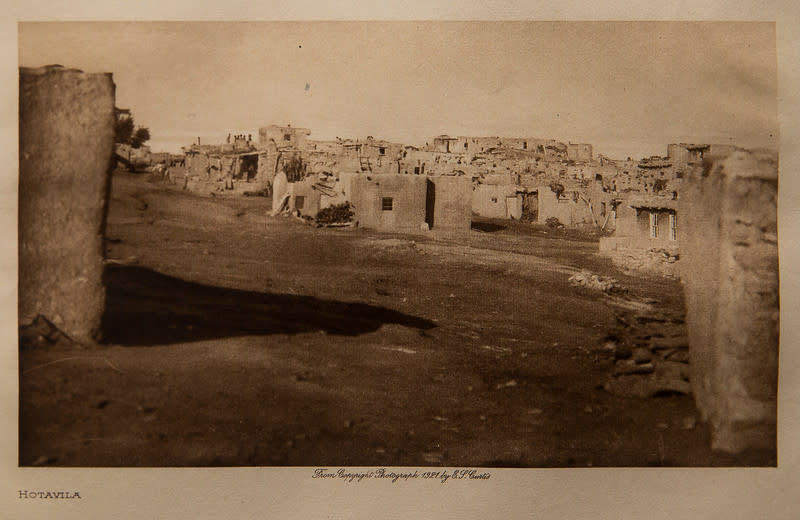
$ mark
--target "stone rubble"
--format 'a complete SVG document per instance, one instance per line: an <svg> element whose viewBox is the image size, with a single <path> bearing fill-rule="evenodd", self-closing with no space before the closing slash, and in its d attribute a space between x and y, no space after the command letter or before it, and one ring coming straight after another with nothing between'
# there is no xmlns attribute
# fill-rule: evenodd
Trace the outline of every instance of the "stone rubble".
<svg viewBox="0 0 800 520"><path fill-rule="evenodd" d="M672 393L691 394L689 370L688 339L682 321L659 316L636 316L634 321L639 325L635 328L631 327L628 333L610 336L604 340L601 349L614 355L614 367L603 388L610 393L618 396L647 398Z"/></svg>
<svg viewBox="0 0 800 520"><path fill-rule="evenodd" d="M625 291L621 287L616 279L610 277L600 276L592 273L586 270L582 270L570 276L569 281L573 286L579 286L601 291L606 293L621 292Z"/></svg>
<svg viewBox="0 0 800 520"><path fill-rule="evenodd" d="M678 278L677 264L679 256L663 250L653 249L647 250L621 247L613 251L605 253L611 258L613 263L626 271L635 272L645 272L671 278Z"/></svg>

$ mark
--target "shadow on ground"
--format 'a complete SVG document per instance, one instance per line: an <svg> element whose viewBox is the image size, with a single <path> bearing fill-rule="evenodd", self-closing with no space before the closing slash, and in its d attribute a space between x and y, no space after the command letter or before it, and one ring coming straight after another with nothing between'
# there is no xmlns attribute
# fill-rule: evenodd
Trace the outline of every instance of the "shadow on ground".
<svg viewBox="0 0 800 520"><path fill-rule="evenodd" d="M497 223L491 222L475 221L474 218L471 224L471 229L474 230L487 233L491 233L499 231L506 229L506 226Z"/></svg>
<svg viewBox="0 0 800 520"><path fill-rule="evenodd" d="M131 346L147 346L244 335L291 334L320 331L331 334L352 336L374 331L384 324L395 324L427 330L436 326L433 322L386 308L364 304L319 299L314 297L246 291L210 286L186 281L137 266L107 266L105 272L106 288L106 307L102 324L103 342Z"/></svg>

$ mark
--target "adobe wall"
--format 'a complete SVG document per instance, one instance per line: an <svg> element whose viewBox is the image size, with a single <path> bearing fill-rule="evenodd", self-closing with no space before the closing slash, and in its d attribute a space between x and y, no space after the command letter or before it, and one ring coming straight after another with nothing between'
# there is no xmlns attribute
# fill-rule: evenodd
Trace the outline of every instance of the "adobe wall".
<svg viewBox="0 0 800 520"><path fill-rule="evenodd" d="M571 160L585 162L591 162L593 159L593 148L591 144L587 144L569 143L567 149L567 157Z"/></svg>
<svg viewBox="0 0 800 520"><path fill-rule="evenodd" d="M186 166L190 176L196 176L202 179L207 179L209 175L210 161L208 156L204 153L200 153L196 154L192 154L187 156Z"/></svg>
<svg viewBox="0 0 800 520"><path fill-rule="evenodd" d="M19 202L19 325L27 325L38 315L42 315L75 340L90 341L96 338L104 308L105 294L102 280L104 263L103 236L110 183L110 171L114 142L115 106L115 87L111 74L93 74L53 67L36 69L20 69Z"/></svg>
<svg viewBox="0 0 800 520"><path fill-rule="evenodd" d="M538 191L538 209L539 207L538 220L538 224L545 224L548 218L553 217L557 218L561 223L567 226L572 224L571 206L572 202L565 199L559 199L553 191L548 186L541 186Z"/></svg>
<svg viewBox="0 0 800 520"><path fill-rule="evenodd" d="M588 205L582 201L574 202L568 193L560 199L556 197L556 194L547 186L541 186L538 190L538 224L545 224L548 218L553 217L557 218L560 222L566 226L573 226L583 223L592 223L592 215Z"/></svg>
<svg viewBox="0 0 800 520"><path fill-rule="evenodd" d="M497 218L504 219L512 216L518 220L521 216L522 210L521 206L522 202L522 197L517 194L517 186L510 185L476 184L471 195L471 208L477 215L490 218ZM507 198L514 198L513 206L509 209Z"/></svg>
<svg viewBox="0 0 800 520"><path fill-rule="evenodd" d="M351 201L354 208L355 219L361 227L383 231L418 232L425 222L426 212L427 176L401 175L373 175L361 174L352 176L351 185ZM382 201L383 197L391 197L393 202L391 211L382 210Z"/></svg>
<svg viewBox="0 0 800 520"><path fill-rule="evenodd" d="M737 452L747 449L775 449L776 441L779 315L777 225L777 160L774 156L738 151L726 158L708 163L689 172L680 200L681 230L681 252L680 271L684 287L689 337L692 387L701 417L710 422L712 429L712 448L729 452Z"/></svg>
<svg viewBox="0 0 800 520"><path fill-rule="evenodd" d="M613 236L633 236L637 234L637 210L624 203L620 203L617 207L616 228Z"/></svg>
<svg viewBox="0 0 800 520"><path fill-rule="evenodd" d="M465 177L443 176L432 176L427 179L433 184L435 198L432 229L436 231L455 232L469 232L471 225L472 203L471 205L472 185L471 179Z"/></svg>
<svg viewBox="0 0 800 520"><path fill-rule="evenodd" d="M293 210L297 210L304 216L315 217L321 208L321 193L313 187L316 180L315 176L310 176L298 182L288 184L288 188L290 195L289 207ZM298 201L297 197L303 197L302 209L297 206Z"/></svg>

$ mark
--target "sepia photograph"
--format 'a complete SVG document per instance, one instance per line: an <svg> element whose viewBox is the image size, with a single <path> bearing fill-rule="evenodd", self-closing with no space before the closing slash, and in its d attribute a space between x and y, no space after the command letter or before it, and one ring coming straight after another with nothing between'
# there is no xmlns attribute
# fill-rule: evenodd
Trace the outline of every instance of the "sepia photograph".
<svg viewBox="0 0 800 520"><path fill-rule="evenodd" d="M7 91L0 109L7 172L0 176L0 206L8 247L1 254L5 387L0 508L19 518L404 518L465 517L676 518L739 517L791 518L797 509L797 358L794 298L800 251L795 245L800 77L795 31L800 13L775 2L738 6L699 6L680 0L667 7L627 9L623 0L591 7L517 2L407 4L373 9L314 1L294 5L156 5L148 0L141 5L14 6L4 20Z"/></svg>
<svg viewBox="0 0 800 520"><path fill-rule="evenodd" d="M608 22L324 22L279 23L36 22L19 24L19 466L389 466L499 468L776 465L779 298L777 220L778 145L776 36L774 23Z"/></svg>

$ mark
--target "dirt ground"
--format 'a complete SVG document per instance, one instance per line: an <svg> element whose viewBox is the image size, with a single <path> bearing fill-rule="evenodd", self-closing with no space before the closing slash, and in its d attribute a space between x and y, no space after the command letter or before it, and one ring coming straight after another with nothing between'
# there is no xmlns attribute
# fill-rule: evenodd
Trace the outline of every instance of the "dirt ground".
<svg viewBox="0 0 800 520"><path fill-rule="evenodd" d="M262 197L201 197L159 183L148 175L115 171L107 229L107 308L101 345L76 345L67 343L20 350L20 465L91 466L386 466L533 467L775 465L775 454L749 453L734 457L711 452L708 427L698 420L691 395L665 391L651 397L627 397L606 391L618 355L606 347L608 337L658 335L658 328L683 329L682 291L677 280L621 273L597 254L597 238L543 230L524 223L480 221L466 236L382 234L361 229L318 229L288 217L268 217L271 201ZM568 283L570 276L580 269L615 278L625 292L615 295Z"/></svg>

